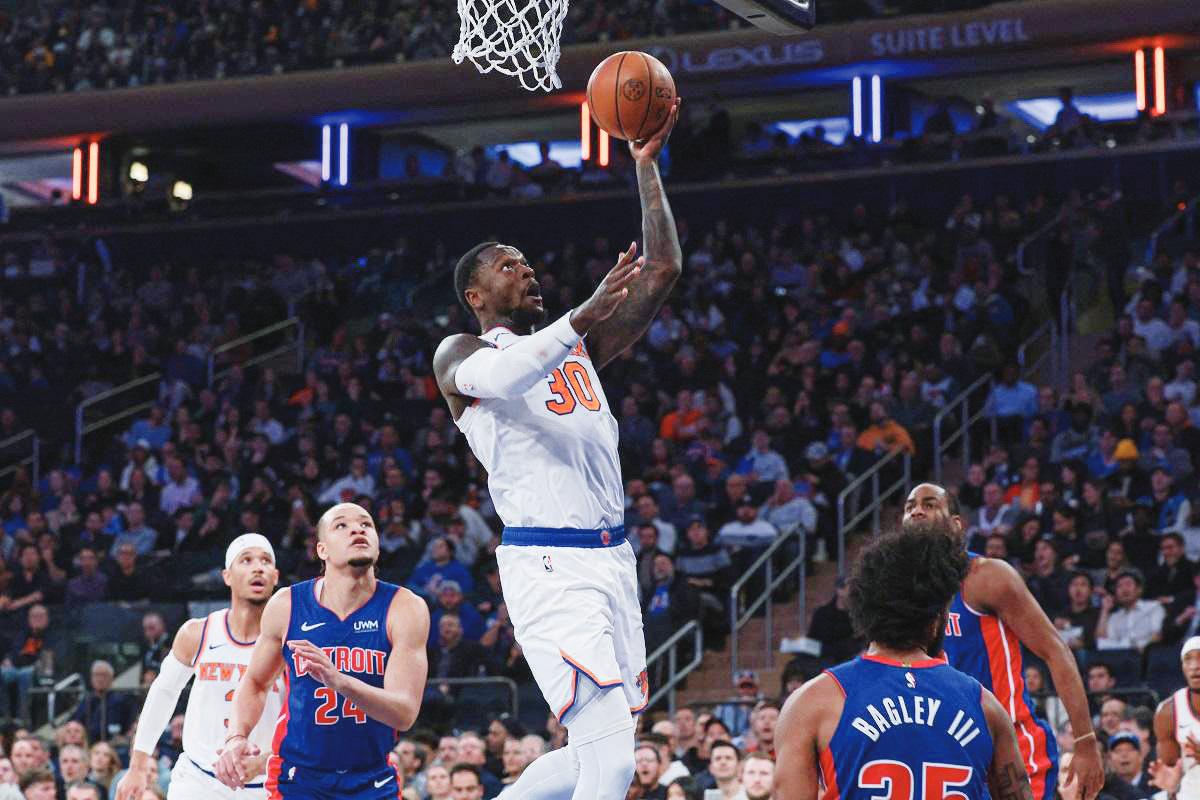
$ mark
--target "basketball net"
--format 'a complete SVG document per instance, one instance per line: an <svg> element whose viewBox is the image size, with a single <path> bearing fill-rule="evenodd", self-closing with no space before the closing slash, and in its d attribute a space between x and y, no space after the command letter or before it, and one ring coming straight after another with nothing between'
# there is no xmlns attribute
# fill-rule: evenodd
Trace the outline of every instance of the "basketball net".
<svg viewBox="0 0 1200 800"><path fill-rule="evenodd" d="M455 64L460 64L468 58L482 74L494 70L519 79L523 87L530 91L549 91L562 87L555 70L560 56L560 41L563 23L567 12L567 0L457 0L460 23L460 36L451 56Z"/></svg>

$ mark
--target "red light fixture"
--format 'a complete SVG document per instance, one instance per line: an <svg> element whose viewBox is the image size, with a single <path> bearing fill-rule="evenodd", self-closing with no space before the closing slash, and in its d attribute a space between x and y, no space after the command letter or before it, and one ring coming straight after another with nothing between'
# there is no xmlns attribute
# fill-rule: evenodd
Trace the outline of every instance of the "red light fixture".
<svg viewBox="0 0 1200 800"><path fill-rule="evenodd" d="M1147 104L1145 72L1145 51L1139 48L1134 54L1135 87L1137 106L1137 110L1141 112L1146 110Z"/></svg>
<svg viewBox="0 0 1200 800"><path fill-rule="evenodd" d="M1163 47L1159 46L1154 48L1154 115L1161 115L1166 113L1166 98L1165 53Z"/></svg>
<svg viewBox="0 0 1200 800"><path fill-rule="evenodd" d="M94 205L98 202L99 192L99 142L92 142L89 144L88 159L88 183L87 204Z"/></svg>
<svg viewBox="0 0 1200 800"><path fill-rule="evenodd" d="M73 151L72 158L72 201L78 201L82 199L83 191L83 148L76 146Z"/></svg>
<svg viewBox="0 0 1200 800"><path fill-rule="evenodd" d="M581 105L580 126L580 136L581 158L584 161L591 159L590 112L588 101L584 101Z"/></svg>

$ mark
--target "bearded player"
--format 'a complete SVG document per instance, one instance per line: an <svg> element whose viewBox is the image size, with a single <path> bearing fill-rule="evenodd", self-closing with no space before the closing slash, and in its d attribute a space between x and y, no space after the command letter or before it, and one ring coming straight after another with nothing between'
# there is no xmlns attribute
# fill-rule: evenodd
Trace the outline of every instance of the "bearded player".
<svg viewBox="0 0 1200 800"><path fill-rule="evenodd" d="M212 798L267 798L263 780L266 756L250 755L241 766L249 781L236 793L217 780L213 769L226 734L234 691L248 668L252 649L259 635L262 616L279 580L272 544L261 534L250 533L238 537L227 547L223 577L232 594L230 607L184 623L150 688L139 719L131 751L130 766L116 789L116 800L141 800L146 787L147 765L187 683L195 677L184 716L183 751L171 773L168 800L208 800ZM266 715L248 736L262 750L268 750L274 723L281 706L279 686L274 684L265 699Z"/></svg>
<svg viewBox="0 0 1200 800"><path fill-rule="evenodd" d="M406 589L376 579L374 568L379 555L379 540L372 517L359 505L344 502L327 510L318 521L316 547L325 575L281 590L268 602L246 675L234 695L232 713L215 773L225 785L237 789L250 777L242 764L262 749L247 738L261 719L273 676L283 669L285 704L274 730L265 786L271 798L300 798L304 800L381 799L398 797L395 772L387 760L399 730L410 728L417 716L427 673L426 645L430 622L426 603Z"/></svg>
<svg viewBox="0 0 1200 800"><path fill-rule="evenodd" d="M908 531L885 536L863 552L849 587L849 611L856 630L870 642L865 654L815 677L789 698L780 716L776 737L775 800L814 800L818 797L863 800L885 796L893 798L951 798L971 800L991 800L1030 800L1032 795L1012 723L998 700L975 679L952 668L939 656L950 604L967 570L967 556L952 538Z"/></svg>
<svg viewBox="0 0 1200 800"><path fill-rule="evenodd" d="M1105 781L1099 746L1075 659L1016 571L1008 563L968 553L971 566L951 605L944 646L949 664L975 678L996 695L1014 723L1035 800L1053 798L1057 785L1057 743L1049 724L1033 716L1033 704L1023 681L1022 644L1047 664L1075 733L1074 755L1067 769L1068 781L1078 780L1082 799L1092 800ZM951 535L965 548L964 524L955 499L937 485L926 483L915 486L906 499L902 524L905 529Z"/></svg>
<svg viewBox="0 0 1200 800"><path fill-rule="evenodd" d="M633 243L587 301L535 332L545 317L538 281L523 254L512 246L490 242L471 248L455 267L455 287L461 303L478 318L483 335L452 335L441 343L434 357L434 373L454 419L489 476L490 495L505 526L496 557L515 634L547 703L570 732L570 746L542 756L529 766L504 796L518 800L618 800L625 797L634 772L634 718L647 704L646 662L634 556L622 524L624 509L616 424L597 372L642 337L681 273L681 247L656 161L678 115L678 100L662 129L650 139L630 144L641 198L644 256Z"/></svg>

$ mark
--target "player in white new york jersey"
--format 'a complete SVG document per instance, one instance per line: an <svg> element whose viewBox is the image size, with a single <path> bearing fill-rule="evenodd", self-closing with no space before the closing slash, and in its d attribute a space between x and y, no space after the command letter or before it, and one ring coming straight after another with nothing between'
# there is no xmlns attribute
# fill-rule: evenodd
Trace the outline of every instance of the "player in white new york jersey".
<svg viewBox="0 0 1200 800"><path fill-rule="evenodd" d="M517 248L494 242L482 243L466 253L455 268L455 287L461 303L479 319L483 336L455 335L443 340L434 357L435 375L455 421L488 474L490 495L505 526L496 557L516 638L549 705L570 732L570 747L541 756L502 796L507 800L617 800L624 798L633 774L633 714L643 709L649 696L634 554L623 529L623 488L617 451L617 428L597 371L642 336L669 293L681 270L680 246L656 161L678 114L677 104L663 128L649 140L631 144L643 212L644 256L631 244L589 299L548 326L533 332L546 316L534 271Z"/></svg>
<svg viewBox="0 0 1200 800"><path fill-rule="evenodd" d="M262 778L282 700L278 685L269 695L267 709L250 738L263 752L247 765L247 774L260 776L235 792L216 779L213 770L225 738L233 693L248 666L265 606L280 579L272 546L266 538L253 532L235 538L226 551L224 579L231 591L231 605L202 618L188 620L177 633L171 650L150 689L140 716L131 752L131 766L117 788L116 800L141 800L147 771L142 767L150 758L187 682L195 677L186 708L183 735L183 751L171 773L168 800L266 800Z"/></svg>
<svg viewBox="0 0 1200 800"><path fill-rule="evenodd" d="M1192 636L1185 641L1181 649L1182 670L1187 684L1159 704L1154 717L1154 731L1157 744L1157 762L1151 767L1151 774L1158 786L1167 790L1180 800L1200 800L1200 765L1198 761L1200 746L1200 636ZM1177 790L1163 784L1175 782L1177 770L1183 771Z"/></svg>

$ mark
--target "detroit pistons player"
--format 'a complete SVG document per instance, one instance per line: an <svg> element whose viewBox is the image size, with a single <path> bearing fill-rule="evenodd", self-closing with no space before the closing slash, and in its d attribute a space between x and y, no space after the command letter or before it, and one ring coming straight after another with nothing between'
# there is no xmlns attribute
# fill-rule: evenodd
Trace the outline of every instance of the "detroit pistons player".
<svg viewBox="0 0 1200 800"><path fill-rule="evenodd" d="M147 694L133 741L130 767L116 789L116 800L141 800L145 788L148 763L187 683L195 677L184 716L183 751L172 772L168 800L203 800L227 798L266 799L263 776L266 759L263 755L249 757L242 767L250 781L236 793L220 783L212 772L226 734L233 693L248 667L253 646L258 637L263 611L279 580L272 544L260 534L250 533L239 536L227 547L223 577L232 594L230 607L184 623ZM265 700L266 715L250 734L250 740L266 751L282 701L278 685L273 685Z"/></svg>
<svg viewBox="0 0 1200 800"><path fill-rule="evenodd" d="M396 731L410 728L417 716L427 673L426 645L430 618L425 602L405 589L376 579L374 569L379 553L378 535L371 515L358 505L344 502L324 512L317 525L317 553L324 565L324 576L283 589L268 602L247 673L234 695L233 712L215 773L230 788L240 787L248 777L242 765L245 757L257 755L260 748L246 738L261 718L272 677L282 668L285 688L284 708L276 726L268 762L266 787L270 798L300 798L304 800L393 800L399 795L395 772L386 759L396 741Z"/></svg>
<svg viewBox="0 0 1200 800"><path fill-rule="evenodd" d="M990 795L993 800L1029 800L1032 795L1012 723L998 700L978 682L936 658L947 621L947 608L968 568L965 554L949 536L933 537L910 531L885 535L863 553L850 584L849 611L856 630L870 642L866 653L813 679L787 699L776 730L777 765L773 798L786 800L868 800L879 797L907 800L916 797L982 800Z"/></svg>
<svg viewBox="0 0 1200 800"><path fill-rule="evenodd" d="M1200 800L1200 768L1197 761L1200 748L1200 636L1193 636L1186 640L1181 649L1182 670L1187 684L1159 704L1154 717L1154 730L1157 743L1157 759L1163 766L1174 767L1181 762L1181 780L1176 794L1171 795L1182 800ZM1157 763L1151 772L1156 784L1170 792L1170 788L1160 785Z"/></svg>
<svg viewBox="0 0 1200 800"><path fill-rule="evenodd" d="M489 476L489 491L505 527L496 555L514 632L546 701L570 732L570 747L541 756L504 795L521 800L560 798L615 800L625 797L634 771L633 713L645 708L648 688L634 554L622 526L624 508L616 423L599 381L598 370L642 337L681 272L680 244L656 161L678 115L678 100L663 128L649 140L630 144L639 187L645 253L640 259L633 243L587 301L544 328L533 330L546 317L534 271L518 249L491 241L465 253L455 269L455 287L461 303L478 318L483 335L452 335L441 343L434 357L435 378L457 424Z"/></svg>
<svg viewBox="0 0 1200 800"><path fill-rule="evenodd" d="M1012 718L1036 800L1053 798L1057 785L1057 742L1050 725L1034 716L1033 705L1023 681L1022 644L1048 665L1057 691L1065 706L1075 735L1074 755L1068 767L1068 780L1077 780L1082 800L1093 800L1105 781L1104 770L1083 687L1075 659L1016 571L1006 562L970 554L969 571L951 605L944 647L950 665L977 679L995 694ZM941 532L953 536L960 547L965 547L963 522L955 499L942 487L925 482L912 489L905 502L902 524L906 530Z"/></svg>

